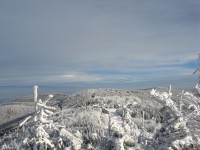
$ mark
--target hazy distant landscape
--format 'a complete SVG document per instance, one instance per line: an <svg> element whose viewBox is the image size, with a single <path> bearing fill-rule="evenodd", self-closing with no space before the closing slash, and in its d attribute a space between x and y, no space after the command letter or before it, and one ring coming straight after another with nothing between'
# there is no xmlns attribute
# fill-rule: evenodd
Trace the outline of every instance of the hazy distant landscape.
<svg viewBox="0 0 200 150"><path fill-rule="evenodd" d="M173 87L177 89L183 89L189 91L191 91L191 87L195 85L196 80L194 76L192 77L194 78L188 77L185 78L186 82L182 82L183 79L180 79L168 81L161 81L163 82L157 81L140 82L126 83L95 83L91 84L83 83L68 84L64 85L51 85L41 86L40 85L41 89L40 93L43 94L53 93L66 94L71 94L85 89L104 88L108 88L123 89L128 90L141 89L157 87L164 87L173 83ZM27 96L32 96L32 85L28 86L0 86L0 103L4 103L12 101Z"/></svg>
<svg viewBox="0 0 200 150"><path fill-rule="evenodd" d="M1 95L0 99L0 103L9 103L11 101L25 97L28 97L33 96L32 90L33 88L33 86L0 86L0 95ZM81 88L71 87L62 87L54 86L56 87L49 86L45 86L47 87L42 87L41 91L41 94L58 93L66 94L70 94L78 91L82 89Z"/></svg>

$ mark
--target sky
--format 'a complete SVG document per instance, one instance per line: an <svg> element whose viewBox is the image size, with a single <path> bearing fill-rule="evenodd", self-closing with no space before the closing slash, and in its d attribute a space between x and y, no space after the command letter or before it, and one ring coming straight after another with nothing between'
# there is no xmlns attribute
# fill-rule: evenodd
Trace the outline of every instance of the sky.
<svg viewBox="0 0 200 150"><path fill-rule="evenodd" d="M23 85L75 85L79 86L90 85L102 87L115 85L125 87L135 85L148 87L149 86L166 86L169 84L176 86L184 86L191 85L197 80L197 76L192 75L193 71L197 68L197 59L200 52L200 0L194 0L132 0L78 0L74 1L64 0L0 0L0 86Z"/></svg>

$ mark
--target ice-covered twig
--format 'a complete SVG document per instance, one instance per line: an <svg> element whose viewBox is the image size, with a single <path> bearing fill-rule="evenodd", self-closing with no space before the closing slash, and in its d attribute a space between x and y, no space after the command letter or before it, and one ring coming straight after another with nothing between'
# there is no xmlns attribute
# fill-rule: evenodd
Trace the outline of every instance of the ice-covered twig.
<svg viewBox="0 0 200 150"><path fill-rule="evenodd" d="M200 116L200 106L198 100L199 102L199 98L198 98L191 93L187 92L183 95L185 95L189 98L195 103L193 104L192 104L187 108L189 109L193 108L195 110L193 112L188 115L191 116L193 114L197 116Z"/></svg>
<svg viewBox="0 0 200 150"><path fill-rule="evenodd" d="M47 106L46 105L42 103L43 104L38 103L37 105L38 105L43 108L51 110L56 110L56 108L55 107Z"/></svg>
<svg viewBox="0 0 200 150"><path fill-rule="evenodd" d="M40 116L39 121L44 124L50 123L53 123L53 120L48 120L42 117L41 118Z"/></svg>
<svg viewBox="0 0 200 150"><path fill-rule="evenodd" d="M188 108L189 109L193 108L194 109L192 113L193 114L197 116L200 116L200 106L198 105L191 104Z"/></svg>
<svg viewBox="0 0 200 150"><path fill-rule="evenodd" d="M34 93L34 97L35 107L35 111L37 111L37 105L38 99L37 101L38 95L38 91L37 93L38 86L34 86L33 89Z"/></svg>
<svg viewBox="0 0 200 150"><path fill-rule="evenodd" d="M49 94L51 95L48 95L48 98L44 101L43 102L45 105L52 97L53 99L53 95Z"/></svg>
<svg viewBox="0 0 200 150"><path fill-rule="evenodd" d="M28 116L30 117L27 117L24 121L19 124L20 127L24 125L32 116Z"/></svg>
<svg viewBox="0 0 200 150"><path fill-rule="evenodd" d="M52 115L53 113L53 112L46 109L47 110L44 110L45 113L49 115Z"/></svg>
<svg viewBox="0 0 200 150"><path fill-rule="evenodd" d="M34 92L34 102L37 102L38 92L37 93L38 86L34 86L33 88Z"/></svg>

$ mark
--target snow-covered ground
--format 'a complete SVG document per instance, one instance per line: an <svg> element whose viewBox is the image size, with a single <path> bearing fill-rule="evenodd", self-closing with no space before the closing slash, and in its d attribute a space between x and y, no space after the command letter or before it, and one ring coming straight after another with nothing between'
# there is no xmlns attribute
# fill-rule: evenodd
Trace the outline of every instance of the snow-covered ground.
<svg viewBox="0 0 200 150"><path fill-rule="evenodd" d="M30 149L33 145L33 140L38 143L44 142L44 139L49 142L43 149L64 149L64 147L70 149L100 149L104 150L109 149L117 149L121 150L126 149L158 149L162 150L167 149L171 150L172 149L198 149L200 146L200 118L194 110L194 108L188 109L189 106L195 102L187 94L183 94L181 90L174 90L170 91L166 88L158 88L154 90L148 89L131 91L114 89L91 89L82 91L68 96L59 94L54 96L47 104L38 104L38 107L50 109L50 107L54 107L56 110L52 112L52 115L47 115L45 120L51 120L51 128L41 124L46 136L31 135L31 131L38 129L38 120L34 121L31 117L26 120L28 120L23 126L19 127L19 124L22 123L23 119L18 117L24 116L36 110L33 102L33 98L28 98L6 105L1 105L1 125L9 121L15 120L16 122L5 131L6 127L1 126L2 134L0 142L1 149L12 149L16 148L23 149ZM41 118L39 109L35 115ZM43 100L48 95L38 96ZM54 144L60 139L61 145ZM59 128L53 128L53 126L59 126ZM25 140L25 143L21 142ZM79 144L77 146L77 140Z"/></svg>

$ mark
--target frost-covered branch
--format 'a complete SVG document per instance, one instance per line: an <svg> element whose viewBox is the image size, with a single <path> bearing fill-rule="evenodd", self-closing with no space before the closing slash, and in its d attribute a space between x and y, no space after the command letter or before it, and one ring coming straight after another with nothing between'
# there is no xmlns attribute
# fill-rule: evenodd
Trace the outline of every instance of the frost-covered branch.
<svg viewBox="0 0 200 150"><path fill-rule="evenodd" d="M195 116L200 116L200 107L199 102L200 104L200 99L193 95L192 93L186 92L187 93L183 94L193 101L193 104L190 104L188 108L188 109L192 109L193 107L193 111L189 114L188 114L187 118L188 116L188 118L194 115Z"/></svg>
<svg viewBox="0 0 200 150"><path fill-rule="evenodd" d="M47 106L43 103L38 103L36 104L42 108L52 110L56 110L56 108L54 107Z"/></svg>
<svg viewBox="0 0 200 150"><path fill-rule="evenodd" d="M38 90L38 86L34 86L33 88L34 92L34 102L37 102L38 95L37 88Z"/></svg>
<svg viewBox="0 0 200 150"><path fill-rule="evenodd" d="M28 116L30 117L27 117L24 121L19 124L20 127L24 125L32 116Z"/></svg>
<svg viewBox="0 0 200 150"><path fill-rule="evenodd" d="M200 88L199 84L196 84L195 87L196 92L197 90L198 95L200 95Z"/></svg>
<svg viewBox="0 0 200 150"><path fill-rule="evenodd" d="M38 95L38 91L37 93L38 86L34 86L33 89L34 93L34 97L35 107L35 112L37 109L37 103L38 99L37 101Z"/></svg>
<svg viewBox="0 0 200 150"><path fill-rule="evenodd" d="M154 89L153 88L150 92L150 95L156 98L164 103L164 105L168 107L174 112L176 116L180 116L181 114L179 113L181 113L177 107L174 102L171 98L172 94L171 90L171 86L169 86L168 94L167 92L161 92L161 93L157 91Z"/></svg>
<svg viewBox="0 0 200 150"><path fill-rule="evenodd" d="M47 96L49 97L45 100L44 101L43 103L46 104L52 97L53 99L53 94L52 96L51 94Z"/></svg>

